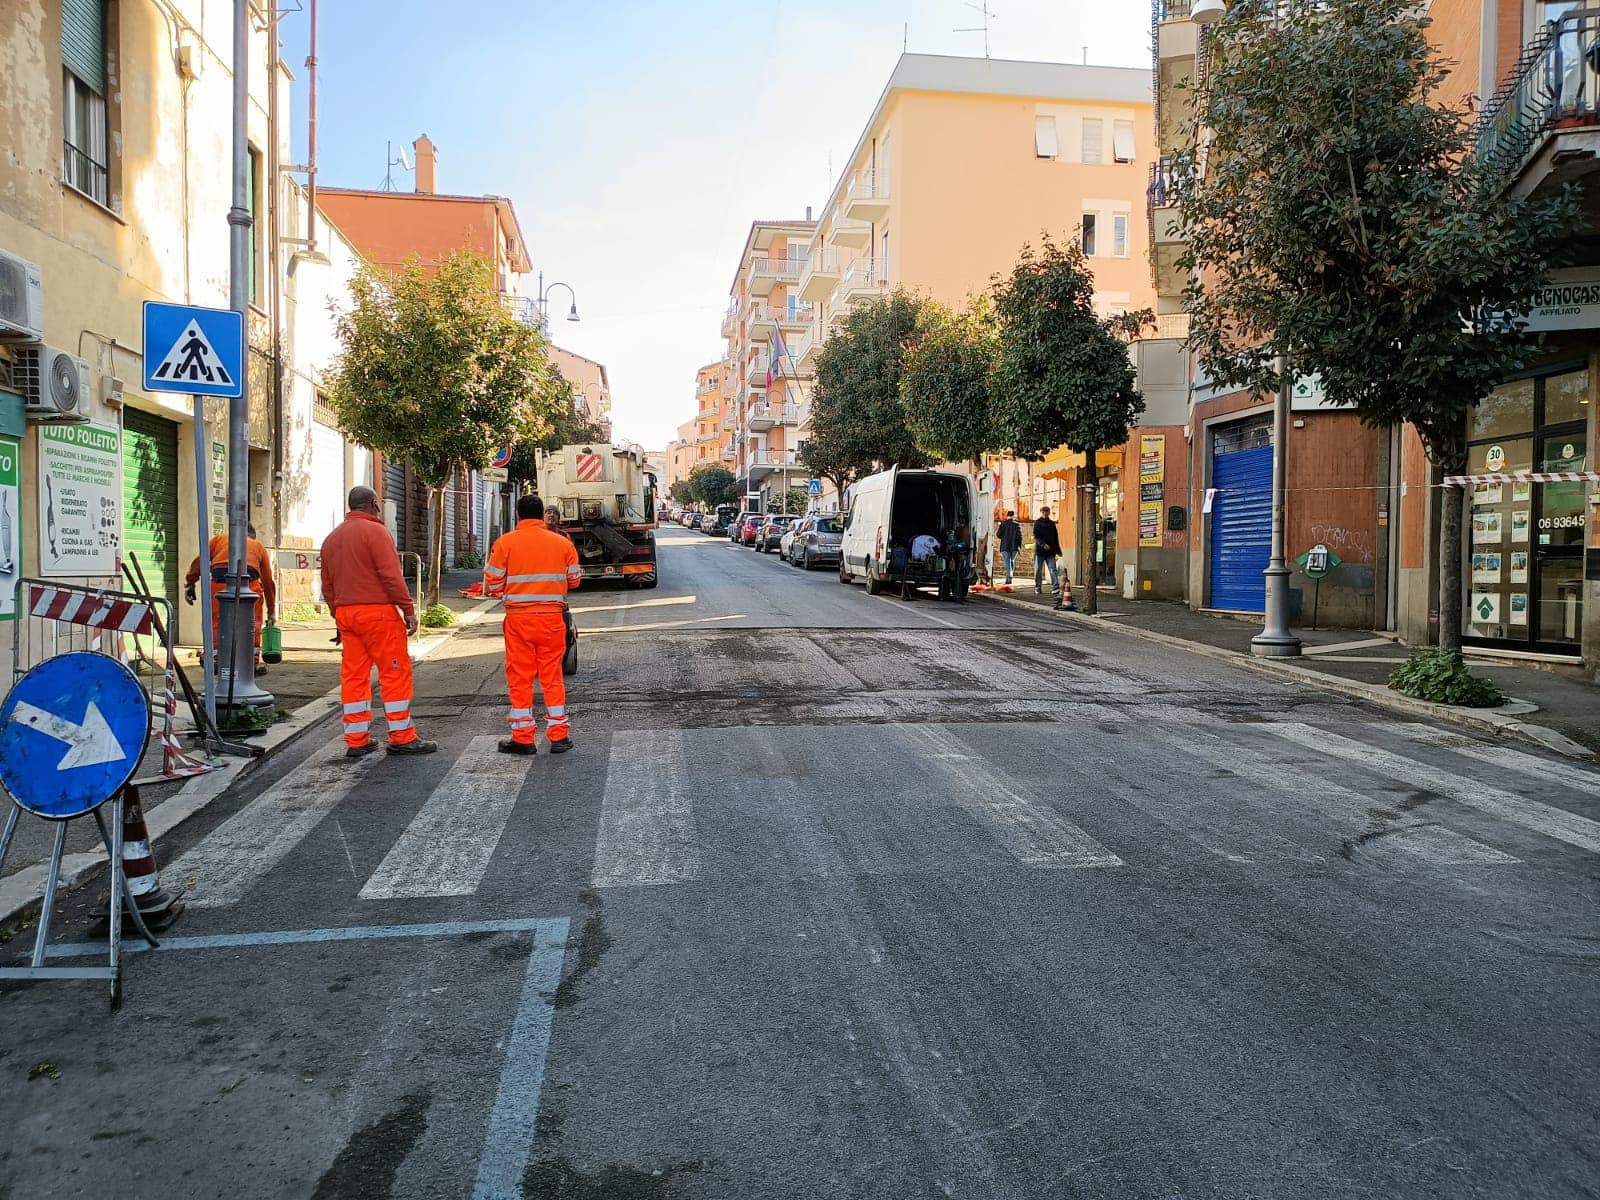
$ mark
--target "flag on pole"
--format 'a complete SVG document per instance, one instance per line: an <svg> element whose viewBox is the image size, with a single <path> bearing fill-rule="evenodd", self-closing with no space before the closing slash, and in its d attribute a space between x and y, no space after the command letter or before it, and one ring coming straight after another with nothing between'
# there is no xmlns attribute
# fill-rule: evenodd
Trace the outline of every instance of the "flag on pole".
<svg viewBox="0 0 1600 1200"><path fill-rule="evenodd" d="M780 329L775 329L769 349L769 361L767 375L767 386L770 388L775 378L782 378L781 360L787 353Z"/></svg>

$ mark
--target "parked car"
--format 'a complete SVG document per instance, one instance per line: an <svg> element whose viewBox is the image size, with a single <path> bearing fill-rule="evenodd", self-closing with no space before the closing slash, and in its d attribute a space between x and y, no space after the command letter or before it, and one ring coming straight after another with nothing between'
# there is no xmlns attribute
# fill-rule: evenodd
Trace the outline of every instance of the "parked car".
<svg viewBox="0 0 1600 1200"><path fill-rule="evenodd" d="M733 526L734 517L733 510L726 506L720 506L715 513L708 514L703 519L700 527L702 531L712 536L729 536L730 530Z"/></svg>
<svg viewBox="0 0 1600 1200"><path fill-rule="evenodd" d="M691 529L699 529L703 515L695 512L691 512L683 515L681 520L684 527Z"/></svg>
<svg viewBox="0 0 1600 1200"><path fill-rule="evenodd" d="M972 528L978 500L972 478L955 472L892 468L861 480L853 488L845 518L840 570L842 584L863 577L869 594L877 595L887 587L900 588L904 597L919 586L937 586L940 597L964 602L967 589L977 579ZM936 539L937 550L921 557L912 557L915 540L924 534Z"/></svg>
<svg viewBox="0 0 1600 1200"><path fill-rule="evenodd" d="M753 510L739 511L730 526L728 536L736 543L741 541L744 528L747 522L752 518L761 515Z"/></svg>
<svg viewBox="0 0 1600 1200"><path fill-rule="evenodd" d="M778 549L782 535L798 520L794 515L768 514L759 525L752 547L762 553L767 553Z"/></svg>
<svg viewBox="0 0 1600 1200"><path fill-rule="evenodd" d="M745 546L754 546L759 529L766 519L766 514L751 512L741 515L737 529L730 535L735 542Z"/></svg>
<svg viewBox="0 0 1600 1200"><path fill-rule="evenodd" d="M808 570L820 565L832 565L840 562L843 536L842 518L835 514L811 514L794 523L783 535L780 545L780 556L792 564Z"/></svg>

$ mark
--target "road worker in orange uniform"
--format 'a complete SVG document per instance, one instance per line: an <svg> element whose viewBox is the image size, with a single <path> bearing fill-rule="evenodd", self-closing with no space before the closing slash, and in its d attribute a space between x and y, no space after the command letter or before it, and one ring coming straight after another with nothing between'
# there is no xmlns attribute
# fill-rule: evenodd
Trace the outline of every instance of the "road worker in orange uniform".
<svg viewBox="0 0 1600 1200"><path fill-rule="evenodd" d="M265 673L266 669L260 658L261 633L266 620L276 616L276 588L270 557L265 548L257 539L254 525L247 525L246 562L249 588L259 597L253 612L256 674ZM227 591L228 535L221 534L210 538L207 552L212 582L213 631L221 639L220 598ZM195 590L201 574L200 559L197 555L187 572L185 596L189 603L195 603Z"/></svg>
<svg viewBox="0 0 1600 1200"><path fill-rule="evenodd" d="M361 758L377 749L370 739L372 712L371 671L377 667L391 756L432 754L438 747L435 742L420 740L411 717L413 678L407 638L419 627L413 602L403 578L396 546L380 518L378 498L370 487L356 487L349 492L347 518L325 539L321 552L321 579L324 598L335 618L341 645L341 695L347 758Z"/></svg>
<svg viewBox="0 0 1600 1200"><path fill-rule="evenodd" d="M568 537L550 531L544 521L544 502L536 495L524 495L517 500L518 526L495 541L485 571L484 594L503 598L506 679L509 693L511 738L499 742L500 753L535 755L537 726L533 709L533 686L536 675L542 688L547 717L546 733L551 754L565 753L572 747L562 667L566 644L565 603L568 591L581 585L582 572L574 545Z"/></svg>

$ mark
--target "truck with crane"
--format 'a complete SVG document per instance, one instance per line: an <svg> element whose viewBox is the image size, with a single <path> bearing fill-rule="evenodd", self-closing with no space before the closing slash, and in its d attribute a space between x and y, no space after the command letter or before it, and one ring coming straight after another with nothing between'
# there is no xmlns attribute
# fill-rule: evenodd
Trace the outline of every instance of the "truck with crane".
<svg viewBox="0 0 1600 1200"><path fill-rule="evenodd" d="M659 578L656 544L658 481L645 463L642 447L586 442L538 452L535 458L537 486L548 510L553 507L560 513L560 529L575 543L585 582L611 581L642 588L656 588Z"/></svg>

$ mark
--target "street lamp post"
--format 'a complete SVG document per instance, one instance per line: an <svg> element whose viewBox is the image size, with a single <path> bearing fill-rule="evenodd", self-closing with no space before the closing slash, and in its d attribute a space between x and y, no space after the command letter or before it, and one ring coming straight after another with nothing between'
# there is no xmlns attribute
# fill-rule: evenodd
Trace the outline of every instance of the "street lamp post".
<svg viewBox="0 0 1600 1200"><path fill-rule="evenodd" d="M1285 549L1286 443L1291 382L1287 357L1279 354L1275 362L1279 383L1274 406L1271 517L1271 543L1269 563L1264 572L1266 588L1263 631L1251 640L1251 653L1261 657L1291 657L1300 655L1302 642L1289 630L1289 575Z"/></svg>
<svg viewBox="0 0 1600 1200"><path fill-rule="evenodd" d="M570 285L559 281L551 283L547 289L542 272L540 270L538 278L538 290L537 303L543 327L548 328L548 312L549 292L559 287L567 290L571 301L567 321L576 323L580 320L575 301L575 294Z"/></svg>

